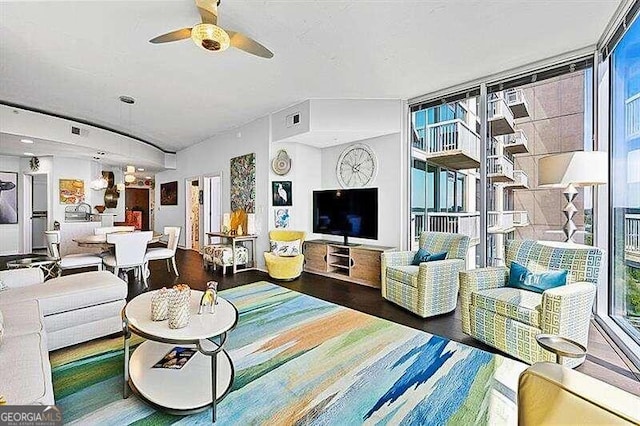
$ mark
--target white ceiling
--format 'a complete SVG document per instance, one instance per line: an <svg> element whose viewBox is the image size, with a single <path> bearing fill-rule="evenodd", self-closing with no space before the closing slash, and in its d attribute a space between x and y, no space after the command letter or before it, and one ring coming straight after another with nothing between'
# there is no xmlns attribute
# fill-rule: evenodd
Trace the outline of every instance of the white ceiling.
<svg viewBox="0 0 640 426"><path fill-rule="evenodd" d="M233 49L220 53L205 53L189 40L153 46L147 40L165 32L198 23L199 16L192 0L174 1L0 2L0 100L37 108L106 125L146 139L167 150L179 150L223 131L308 98L409 98L594 44L619 4L620 0L361 0L357 1L247 0L222 0L219 25L245 33L261 42L276 54L270 61ZM117 101L122 93L136 97L137 103L131 107Z"/></svg>
<svg viewBox="0 0 640 426"><path fill-rule="evenodd" d="M154 174L162 169L153 164L148 162L145 158L134 158L116 153L110 153L105 156L98 156L95 149L78 145L36 138L28 138L34 142L31 144L22 143L20 139L26 139L22 136L5 133L0 133L0 154L5 155L23 157L30 157L32 154L38 157L45 157L49 156L78 158L93 161L98 161L100 164L117 168L124 170L126 165L133 165L137 168L143 168L146 170L140 172L136 171L135 175L139 178L143 178Z"/></svg>

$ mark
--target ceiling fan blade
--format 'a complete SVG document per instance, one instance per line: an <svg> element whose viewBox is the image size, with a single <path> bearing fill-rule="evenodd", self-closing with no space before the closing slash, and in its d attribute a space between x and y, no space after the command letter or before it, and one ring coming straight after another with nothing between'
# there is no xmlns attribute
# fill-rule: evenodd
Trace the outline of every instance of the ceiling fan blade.
<svg viewBox="0 0 640 426"><path fill-rule="evenodd" d="M201 17L202 23L208 23L212 24L217 25L218 14L217 9L218 0L196 0L195 2Z"/></svg>
<svg viewBox="0 0 640 426"><path fill-rule="evenodd" d="M265 58L271 58L275 55L271 51L256 41L245 35L237 32L225 30L228 34L230 38L230 42L231 46L235 47L249 53Z"/></svg>
<svg viewBox="0 0 640 426"><path fill-rule="evenodd" d="M177 30L161 35L149 40L149 42L154 44L170 42L186 39L191 37L191 28L182 28L184 29Z"/></svg>

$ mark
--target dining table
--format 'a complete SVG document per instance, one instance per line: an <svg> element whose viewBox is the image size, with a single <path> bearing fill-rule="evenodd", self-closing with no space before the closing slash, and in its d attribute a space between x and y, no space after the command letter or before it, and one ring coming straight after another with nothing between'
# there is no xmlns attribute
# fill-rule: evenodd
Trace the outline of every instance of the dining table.
<svg viewBox="0 0 640 426"><path fill-rule="evenodd" d="M80 247L95 248L99 248L103 250L108 250L114 246L113 244L107 242L107 238L106 234L102 235L87 235L79 237L74 238L73 241ZM165 234L154 232L152 238L147 244L155 243L159 242L164 235ZM132 231L135 232L140 232L138 231Z"/></svg>

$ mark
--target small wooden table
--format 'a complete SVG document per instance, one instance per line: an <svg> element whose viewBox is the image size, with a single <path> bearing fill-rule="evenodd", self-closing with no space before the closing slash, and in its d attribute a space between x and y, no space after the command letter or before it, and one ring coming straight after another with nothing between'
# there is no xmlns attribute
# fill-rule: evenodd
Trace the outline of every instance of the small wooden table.
<svg viewBox="0 0 640 426"><path fill-rule="evenodd" d="M236 246L238 242L244 245L245 242L251 242L251 261L247 263L245 270L255 269L257 265L256 258L256 243L258 236L254 234L250 235L239 235L216 232L206 233L210 245L212 238L220 238L223 240L227 240L231 242L233 261L233 273L237 273L236 254Z"/></svg>

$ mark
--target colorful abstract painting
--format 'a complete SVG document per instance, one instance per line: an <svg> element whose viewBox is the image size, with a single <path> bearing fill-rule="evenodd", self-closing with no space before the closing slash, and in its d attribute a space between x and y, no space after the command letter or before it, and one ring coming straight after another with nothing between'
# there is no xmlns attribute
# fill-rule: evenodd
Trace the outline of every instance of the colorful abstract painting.
<svg viewBox="0 0 640 426"><path fill-rule="evenodd" d="M255 213L256 169L255 153L252 153L230 159L230 193L231 211L241 209L248 213Z"/></svg>
<svg viewBox="0 0 640 426"><path fill-rule="evenodd" d="M274 208L274 228L289 228L290 220L290 209L286 208Z"/></svg>
<svg viewBox="0 0 640 426"><path fill-rule="evenodd" d="M59 200L60 204L77 204L83 202L85 198L84 181L77 179L59 179Z"/></svg>
<svg viewBox="0 0 640 426"><path fill-rule="evenodd" d="M226 347L235 367L235 378L230 393L218 404L216 425L268 425L424 425L517 424L516 394L518 374L526 368L525 364L321 300L266 282L259 282L222 291L220 295L235 304L240 314L238 325L230 332ZM157 411L133 396L122 399L122 338L91 342L51 353L51 359L56 403L62 410L65 423L88 424L211 424L211 410L183 417Z"/></svg>

